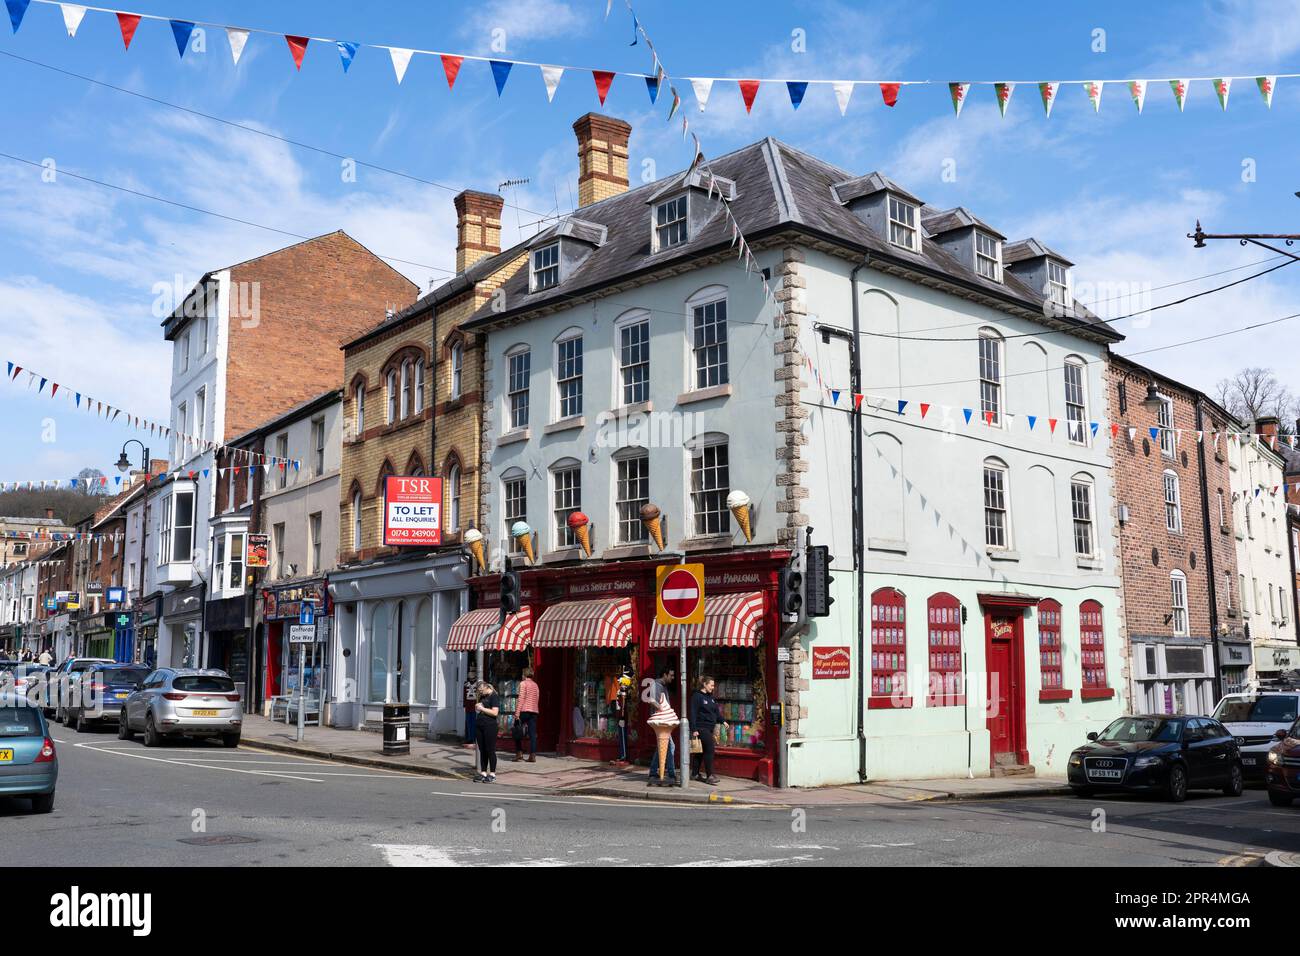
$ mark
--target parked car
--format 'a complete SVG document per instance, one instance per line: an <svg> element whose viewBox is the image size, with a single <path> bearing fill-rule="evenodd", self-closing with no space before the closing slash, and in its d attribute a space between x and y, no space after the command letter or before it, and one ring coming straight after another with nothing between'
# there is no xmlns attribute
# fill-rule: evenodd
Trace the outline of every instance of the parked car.
<svg viewBox="0 0 1300 956"><path fill-rule="evenodd" d="M35 705L45 687L47 676L51 669L48 665L24 662L16 665L10 671L0 674L0 691L8 690L26 698Z"/></svg>
<svg viewBox="0 0 1300 956"><path fill-rule="evenodd" d="M126 664L100 665L84 672L75 689L75 693L65 705L66 722L80 733L89 731L91 724L106 721L117 722L123 705L133 691L143 683L150 673L150 669L142 665Z"/></svg>
<svg viewBox="0 0 1300 956"><path fill-rule="evenodd" d="M1255 694L1227 694L1216 706L1213 716L1235 736L1241 749L1243 772L1247 781L1256 782L1263 781L1269 752L1277 742L1276 733L1286 731L1300 716L1300 690L1284 691L1262 691Z"/></svg>
<svg viewBox="0 0 1300 956"><path fill-rule="evenodd" d="M1270 802L1275 806L1289 806L1295 799L1300 798L1300 719L1296 719L1289 729L1277 733L1278 738L1268 752L1266 758L1266 781Z"/></svg>
<svg viewBox="0 0 1300 956"><path fill-rule="evenodd" d="M33 812L48 814L53 808L58 772L57 754L41 709L30 705L26 699L11 692L0 692L0 795L30 798Z"/></svg>
<svg viewBox="0 0 1300 956"><path fill-rule="evenodd" d="M132 740L136 732L143 732L145 746L158 746L166 736L219 736L226 747L238 747L242 729L242 703L234 683L226 672L216 669L161 668L147 675L141 686L129 695L120 711L118 737Z"/></svg>
<svg viewBox="0 0 1300 956"><path fill-rule="evenodd" d="M65 723L67 703L76 692L76 685L84 672L100 664L116 662L110 658L79 658L73 657L65 660L52 671L47 681L47 693L43 706L47 715L52 713L56 723Z"/></svg>
<svg viewBox="0 0 1300 956"><path fill-rule="evenodd" d="M1121 717L1111 722L1101 733L1088 733L1089 743L1075 750L1069 759L1068 781L1076 794L1086 797L1096 791L1118 790L1160 792L1176 803L1185 799L1189 789L1220 789L1229 796L1239 796L1244 788L1238 743L1222 724L1211 718L1191 716L1147 715Z"/></svg>

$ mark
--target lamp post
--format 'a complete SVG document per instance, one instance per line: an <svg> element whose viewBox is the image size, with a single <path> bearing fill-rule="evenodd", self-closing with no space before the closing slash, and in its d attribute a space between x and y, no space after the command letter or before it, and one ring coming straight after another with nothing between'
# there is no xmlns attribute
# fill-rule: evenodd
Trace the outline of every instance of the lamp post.
<svg viewBox="0 0 1300 956"><path fill-rule="evenodd" d="M141 604L143 603L145 580L146 556L146 540L149 514L148 487L150 460L150 450L137 439L129 439L122 447L116 466L124 474L128 473L131 466L125 450L129 445L136 444L140 446L142 457L141 469L144 475L144 484L142 518L140 533L140 550L138 596ZM136 612L136 628L138 633L140 615L143 607L136 607L134 600L131 605ZM137 640L132 650L133 659L139 651L139 644Z"/></svg>

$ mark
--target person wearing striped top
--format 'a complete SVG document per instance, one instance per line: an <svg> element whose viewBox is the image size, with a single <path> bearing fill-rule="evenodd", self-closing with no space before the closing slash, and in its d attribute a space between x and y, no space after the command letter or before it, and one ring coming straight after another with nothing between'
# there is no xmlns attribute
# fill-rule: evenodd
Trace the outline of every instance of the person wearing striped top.
<svg viewBox="0 0 1300 956"><path fill-rule="evenodd" d="M516 704L515 716L516 722L521 722L529 739L529 749L528 762L534 762L537 746L537 720L540 709L540 689L534 678L534 668L526 667L523 671ZM517 762L523 758L521 753L523 738L522 734L515 737L515 754L513 760Z"/></svg>

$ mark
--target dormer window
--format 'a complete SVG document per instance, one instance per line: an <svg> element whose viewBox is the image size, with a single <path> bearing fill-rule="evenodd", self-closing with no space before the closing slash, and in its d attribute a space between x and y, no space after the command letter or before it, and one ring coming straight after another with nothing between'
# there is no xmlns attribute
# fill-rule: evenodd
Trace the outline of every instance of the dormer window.
<svg viewBox="0 0 1300 956"><path fill-rule="evenodd" d="M889 199L889 239L890 243L910 251L919 251L919 237L917 227L917 207L891 195Z"/></svg>
<svg viewBox="0 0 1300 956"><path fill-rule="evenodd" d="M555 242L536 250L532 254L532 278L531 291L535 292L554 287L559 284L560 276L560 255L559 242Z"/></svg>
<svg viewBox="0 0 1300 956"><path fill-rule="evenodd" d="M1001 282L1002 277L1001 244L994 236L980 231L975 231L975 267L978 274L992 281Z"/></svg>
<svg viewBox="0 0 1300 956"><path fill-rule="evenodd" d="M1058 262L1048 259L1047 263L1048 287L1049 300L1067 309L1071 306L1068 279L1068 273L1066 267Z"/></svg>
<svg viewBox="0 0 1300 956"><path fill-rule="evenodd" d="M655 228L656 252L685 242L689 239L687 222L688 206L688 197L684 194L655 206Z"/></svg>

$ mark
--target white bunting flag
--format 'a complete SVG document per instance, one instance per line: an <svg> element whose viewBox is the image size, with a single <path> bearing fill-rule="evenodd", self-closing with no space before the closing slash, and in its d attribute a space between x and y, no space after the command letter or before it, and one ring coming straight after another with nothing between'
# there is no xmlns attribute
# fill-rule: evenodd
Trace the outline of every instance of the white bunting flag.
<svg viewBox="0 0 1300 956"><path fill-rule="evenodd" d="M1138 112L1141 113L1146 93L1147 84L1145 80L1131 80L1128 84L1129 91Z"/></svg>
<svg viewBox="0 0 1300 956"><path fill-rule="evenodd" d="M1128 427L1128 435L1130 442L1134 441L1137 433L1137 428L1132 426Z"/></svg>
<svg viewBox="0 0 1300 956"><path fill-rule="evenodd" d="M713 79L700 79L692 78L690 81L692 85L697 101L699 109L702 113L706 108L711 90Z"/></svg>
<svg viewBox="0 0 1300 956"><path fill-rule="evenodd" d="M235 65L237 65L240 59L249 36L249 31L243 29L228 27L226 30L228 39L231 49L232 58Z"/></svg>
<svg viewBox="0 0 1300 956"><path fill-rule="evenodd" d="M397 48L389 47L390 55L396 76L397 82L400 86L414 51L409 49Z"/></svg>
<svg viewBox="0 0 1300 956"><path fill-rule="evenodd" d="M74 4L60 4L61 11L66 29L70 38L74 38L86 12L86 7Z"/></svg>
<svg viewBox="0 0 1300 956"><path fill-rule="evenodd" d="M548 102L552 102L557 88L564 71L564 67L542 65L540 69L545 86L548 98Z"/></svg>
<svg viewBox="0 0 1300 956"><path fill-rule="evenodd" d="M832 84L841 115L845 116L854 88L854 83L851 81L840 81Z"/></svg>

